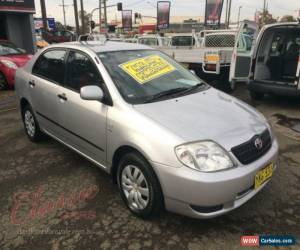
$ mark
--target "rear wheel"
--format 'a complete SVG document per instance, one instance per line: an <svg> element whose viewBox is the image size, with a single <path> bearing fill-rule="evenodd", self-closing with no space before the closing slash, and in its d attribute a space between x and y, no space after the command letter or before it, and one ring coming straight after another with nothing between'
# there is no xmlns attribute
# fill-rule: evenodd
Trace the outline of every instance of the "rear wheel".
<svg viewBox="0 0 300 250"><path fill-rule="evenodd" d="M29 104L25 106L22 111L22 115L24 126L25 131L28 137L32 142L36 142L40 141L44 138L44 134L41 131L39 127L39 125L37 121L30 105Z"/></svg>
<svg viewBox="0 0 300 250"><path fill-rule="evenodd" d="M5 77L3 73L0 72L0 90L4 90L8 88L8 85Z"/></svg>
<svg viewBox="0 0 300 250"><path fill-rule="evenodd" d="M262 100L263 99L265 94L260 92L252 91L250 91L250 93L251 99L256 100Z"/></svg>
<svg viewBox="0 0 300 250"><path fill-rule="evenodd" d="M117 176L118 178L118 184L121 196L126 205L133 214L137 216L145 219L159 214L163 208L163 197L159 182L152 168L148 162L140 155L136 153L129 153L123 156L119 164Z"/></svg>

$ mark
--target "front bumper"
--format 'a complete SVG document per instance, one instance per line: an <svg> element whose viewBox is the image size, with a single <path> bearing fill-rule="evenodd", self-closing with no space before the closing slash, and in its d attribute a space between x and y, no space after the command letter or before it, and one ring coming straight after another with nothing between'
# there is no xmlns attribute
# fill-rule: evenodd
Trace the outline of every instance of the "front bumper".
<svg viewBox="0 0 300 250"><path fill-rule="evenodd" d="M274 83L267 83L255 81L250 81L248 85L248 89L251 91L260 92L258 93L274 94L288 96L300 97L300 88L299 90L295 84L294 86L288 85L282 85Z"/></svg>
<svg viewBox="0 0 300 250"><path fill-rule="evenodd" d="M277 166L278 142L274 139L272 146L266 154L259 159L248 165L244 166L240 164L235 168L229 170L212 173L202 173L184 166L177 168L167 166L152 162L151 163L159 179L163 192L165 200L165 208L169 211L196 218L212 218L226 213L237 208L246 202L260 191L269 181L265 182L259 189L254 189L254 181L256 173L270 163L274 163L275 170Z"/></svg>

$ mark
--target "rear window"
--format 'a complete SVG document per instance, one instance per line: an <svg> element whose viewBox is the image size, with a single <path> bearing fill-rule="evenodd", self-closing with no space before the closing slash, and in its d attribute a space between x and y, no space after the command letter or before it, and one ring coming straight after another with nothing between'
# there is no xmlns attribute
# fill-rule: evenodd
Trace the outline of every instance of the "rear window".
<svg viewBox="0 0 300 250"><path fill-rule="evenodd" d="M235 43L235 35L229 34L220 34L216 35L207 35L205 38L205 47L234 47Z"/></svg>
<svg viewBox="0 0 300 250"><path fill-rule="evenodd" d="M157 38L140 38L139 41L140 44L142 44L150 46L156 46L158 45L158 41Z"/></svg>
<svg viewBox="0 0 300 250"><path fill-rule="evenodd" d="M191 46L195 45L195 39L191 36L174 36L176 37L172 37L172 45L175 46Z"/></svg>

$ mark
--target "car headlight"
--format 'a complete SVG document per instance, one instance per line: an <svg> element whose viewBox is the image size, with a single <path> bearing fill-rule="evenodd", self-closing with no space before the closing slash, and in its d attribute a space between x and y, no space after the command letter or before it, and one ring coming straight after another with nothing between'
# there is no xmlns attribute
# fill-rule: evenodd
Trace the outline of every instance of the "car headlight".
<svg viewBox="0 0 300 250"><path fill-rule="evenodd" d="M175 147L175 151L176 155L180 162L186 166L199 171L204 172L213 172L228 169L234 167L234 163L228 153L220 146L216 143L212 141L201 141L197 142L180 145Z"/></svg>
<svg viewBox="0 0 300 250"><path fill-rule="evenodd" d="M7 67L11 69L17 69L18 67L15 63L9 60L3 60L5 59L1 60L0 61L0 62L6 66Z"/></svg>

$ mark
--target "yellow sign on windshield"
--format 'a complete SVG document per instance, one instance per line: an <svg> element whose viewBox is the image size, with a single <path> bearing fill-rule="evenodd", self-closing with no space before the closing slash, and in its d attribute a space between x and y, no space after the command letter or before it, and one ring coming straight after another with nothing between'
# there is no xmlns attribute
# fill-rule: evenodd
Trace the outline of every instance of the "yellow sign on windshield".
<svg viewBox="0 0 300 250"><path fill-rule="evenodd" d="M140 58L121 64L120 67L137 81L142 84L166 74L167 74L175 70L175 68L169 63L164 59L158 55L152 55L146 57Z"/></svg>

